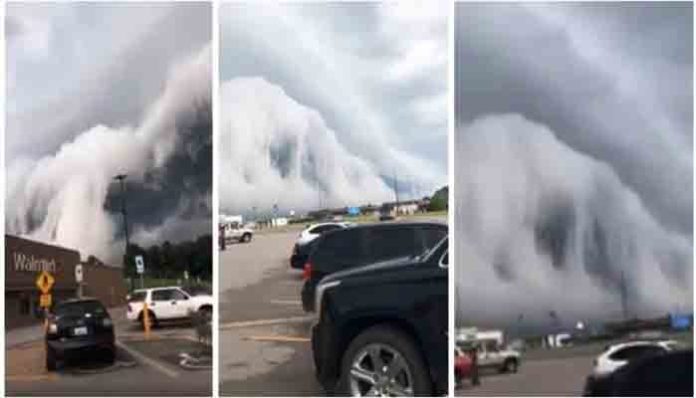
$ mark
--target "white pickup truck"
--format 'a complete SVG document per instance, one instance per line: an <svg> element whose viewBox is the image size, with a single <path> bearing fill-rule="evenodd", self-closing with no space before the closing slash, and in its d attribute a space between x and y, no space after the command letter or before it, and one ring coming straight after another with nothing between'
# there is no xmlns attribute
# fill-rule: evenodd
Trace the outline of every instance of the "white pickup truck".
<svg viewBox="0 0 696 398"><path fill-rule="evenodd" d="M517 372L520 362L521 354L517 351L505 348L499 345L497 341L492 339L488 340L479 340L478 358L478 366L484 368L494 368L503 373L513 373Z"/></svg>
<svg viewBox="0 0 696 398"><path fill-rule="evenodd" d="M213 297L207 294L201 295L192 295L182 288L176 287L164 287L135 290L129 295L126 315L128 320L141 323L144 327L144 321L143 311L144 303L147 303L150 326L156 325L159 321L185 319L191 317L192 314L197 313L208 317L212 315L213 303Z"/></svg>
<svg viewBox="0 0 696 398"><path fill-rule="evenodd" d="M253 230L240 224L234 223L229 223L224 226L224 232L225 242L234 241L242 242L243 243L247 243L251 241L253 236Z"/></svg>

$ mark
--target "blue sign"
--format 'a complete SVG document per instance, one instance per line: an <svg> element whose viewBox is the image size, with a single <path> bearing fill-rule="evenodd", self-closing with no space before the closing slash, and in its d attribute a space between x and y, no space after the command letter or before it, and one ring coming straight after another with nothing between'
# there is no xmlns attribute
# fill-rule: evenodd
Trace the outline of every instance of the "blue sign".
<svg viewBox="0 0 696 398"><path fill-rule="evenodd" d="M679 330L687 330L691 327L693 315L687 314L670 314L670 321L672 329Z"/></svg>
<svg viewBox="0 0 696 398"><path fill-rule="evenodd" d="M349 215L354 216L360 215L361 212L359 207L348 207L347 211Z"/></svg>

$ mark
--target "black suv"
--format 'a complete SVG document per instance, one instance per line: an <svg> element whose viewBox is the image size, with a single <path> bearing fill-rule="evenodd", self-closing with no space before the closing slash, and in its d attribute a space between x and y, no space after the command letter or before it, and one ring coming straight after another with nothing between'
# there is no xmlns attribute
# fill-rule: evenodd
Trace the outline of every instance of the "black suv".
<svg viewBox="0 0 696 398"><path fill-rule="evenodd" d="M108 312L101 302L96 299L69 299L56 305L48 316L45 338L46 348L46 367L48 371L56 370L58 362L71 357L80 357L88 351L101 351L105 353L107 362L113 362L115 358L115 338L112 321Z"/></svg>
<svg viewBox="0 0 696 398"><path fill-rule="evenodd" d="M434 222L394 222L396 223L366 224L329 232L316 239L304 270L305 282L302 291L302 301L304 310L308 312L314 311L314 299L316 286L323 277L332 273L368 264L400 258L413 258L422 254L430 249L442 240L448 234L447 224Z"/></svg>
<svg viewBox="0 0 696 398"><path fill-rule="evenodd" d="M447 393L448 368L448 340L446 331L448 326L448 239L443 239L438 245L420 257L407 260L395 260L365 266L329 275L317 285L316 303L318 318L312 330L312 344L316 375L323 387L331 394L405 396L414 395L443 395Z"/></svg>

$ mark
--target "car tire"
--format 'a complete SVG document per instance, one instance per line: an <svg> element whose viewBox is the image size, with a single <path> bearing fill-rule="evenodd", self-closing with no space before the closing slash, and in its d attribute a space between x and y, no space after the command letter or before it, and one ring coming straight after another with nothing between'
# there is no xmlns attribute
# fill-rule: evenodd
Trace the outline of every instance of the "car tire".
<svg viewBox="0 0 696 398"><path fill-rule="evenodd" d="M116 351L115 347L113 347L107 351L106 358L106 362L109 364L114 364L116 359Z"/></svg>
<svg viewBox="0 0 696 398"><path fill-rule="evenodd" d="M204 319L212 321L212 307L207 305L200 308L199 308L198 312Z"/></svg>
<svg viewBox="0 0 696 398"><path fill-rule="evenodd" d="M154 313L150 310L148 310L148 316L150 324L150 329L151 329L157 326L157 319ZM145 321L142 311L139 317L139 321L143 330L145 330Z"/></svg>
<svg viewBox="0 0 696 398"><path fill-rule="evenodd" d="M502 367L502 373L515 373L517 372L518 364L517 360L516 360L512 358L509 358L504 361L503 369Z"/></svg>
<svg viewBox="0 0 696 398"><path fill-rule="evenodd" d="M251 242L252 239L252 235L248 233L244 233L246 234L243 234L241 240L243 243L247 243Z"/></svg>
<svg viewBox="0 0 696 398"><path fill-rule="evenodd" d="M58 370L57 369L57 363L58 363L55 352L54 350L47 346L46 349L46 368L49 372Z"/></svg>
<svg viewBox="0 0 696 398"><path fill-rule="evenodd" d="M399 354L404 361L410 375L411 390L414 396L429 396L433 395L432 383L429 376L429 371L425 364L416 342L407 334L396 328L385 325L379 325L368 328L352 340L342 358L339 379L335 391L337 395L353 395L350 376L353 365L368 347L381 347Z"/></svg>

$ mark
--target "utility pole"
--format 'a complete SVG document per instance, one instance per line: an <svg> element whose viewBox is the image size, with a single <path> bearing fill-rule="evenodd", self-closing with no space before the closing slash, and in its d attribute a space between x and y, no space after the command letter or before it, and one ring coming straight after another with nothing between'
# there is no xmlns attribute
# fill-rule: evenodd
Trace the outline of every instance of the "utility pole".
<svg viewBox="0 0 696 398"><path fill-rule="evenodd" d="M620 287L621 303L623 319L627 320L629 316L628 309L627 291L624 272L622 269L620 276Z"/></svg>
<svg viewBox="0 0 696 398"><path fill-rule="evenodd" d="M129 250L130 245L129 242L129 236L127 216L126 202L125 193L125 180L128 176L125 174L118 174L113 179L119 181L121 189L121 210L123 217L124 229L126 245L125 250L125 255L124 268L128 260Z"/></svg>
<svg viewBox="0 0 696 398"><path fill-rule="evenodd" d="M398 183L398 178L396 173L396 169L394 169L394 188L395 198L396 206L395 204L396 210L396 214L398 217L399 209L399 202Z"/></svg>

